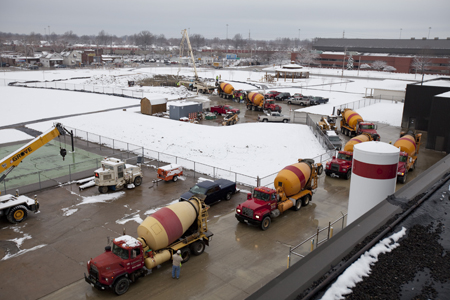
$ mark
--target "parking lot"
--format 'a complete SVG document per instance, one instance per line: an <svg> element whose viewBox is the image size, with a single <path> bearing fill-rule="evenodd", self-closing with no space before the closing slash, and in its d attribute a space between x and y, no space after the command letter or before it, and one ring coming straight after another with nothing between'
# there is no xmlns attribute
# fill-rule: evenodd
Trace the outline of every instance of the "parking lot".
<svg viewBox="0 0 450 300"><path fill-rule="evenodd" d="M196 183L202 175L186 172L184 180L153 185L152 180L156 178L156 172L149 162L143 167L144 177L143 185L134 189L117 192L118 198L100 202L89 201L100 194L95 187L81 191L75 183L48 189L36 193L42 209L38 214L31 214L25 222L15 225L9 224L4 217L0 221L0 258L19 252L17 245L21 240L20 250L36 249L0 262L0 273L6 274L0 284L0 294L6 299L75 299L110 298L116 296L111 292L101 292L93 288L84 281L87 260L102 253L109 240L126 233L135 237L138 224L134 217L145 218L147 212L169 204ZM171 262L165 263L130 287L129 291L120 298L129 299L140 297L158 299L244 299L286 269L289 247L298 244L314 234L318 228L323 228L346 213L350 181L322 176L319 180L319 185L309 205L296 212L292 210L273 220L271 227L265 232L256 227L239 223L234 216L234 210L238 203L244 202L251 187L237 186L241 191L233 196L230 201L222 201L210 207L208 229L214 234L211 244L202 255L192 258L182 266L180 280L171 280ZM412 179L446 154L427 150L422 145L416 169L407 180ZM241 110L240 122L255 122L259 112L247 111L245 105L213 96L211 105L230 104ZM401 129L378 123L378 129L383 141L396 140ZM220 126L220 116L217 120L203 120L206 125ZM277 102L283 109L282 113L292 113L286 103ZM299 250L306 255L309 251L309 243ZM72 215L64 215L68 210L76 210ZM334 232L338 232L341 226L337 223ZM341 135L344 143L348 138ZM293 258L293 264L300 258ZM425 145L426 135L421 144Z"/></svg>

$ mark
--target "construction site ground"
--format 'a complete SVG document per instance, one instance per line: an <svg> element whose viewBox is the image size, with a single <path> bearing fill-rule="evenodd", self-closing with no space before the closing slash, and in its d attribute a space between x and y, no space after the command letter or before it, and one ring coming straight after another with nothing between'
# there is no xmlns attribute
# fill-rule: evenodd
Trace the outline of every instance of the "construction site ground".
<svg viewBox="0 0 450 300"><path fill-rule="evenodd" d="M156 186L152 181L156 178L155 161L146 161L143 168L144 176L143 185L134 189L121 191L122 196L114 200L92 204L89 197L100 195L95 187L80 191L77 184L73 183L42 190L36 193L42 209L36 214L31 213L26 221L13 226L4 217L0 220L0 273L5 275L0 283L0 293L4 299L108 299L116 296L110 291L102 292L93 288L84 281L87 261L103 252L108 240L126 233L135 237L139 223L133 219L138 214L143 220L146 211L164 206L175 200L197 182L202 175L186 171L184 180L173 182L161 182ZM171 279L171 262L166 262L132 285L129 290L121 299L149 298L156 299L244 299L286 269L289 247L296 245L315 234L318 228L323 228L347 212L350 181L322 176L311 203L297 212L290 210L274 220L266 232L254 226L239 223L233 214L237 204L245 201L251 187L237 186L241 191L233 196L229 202L223 201L210 206L208 228L214 235L210 245L201 256L193 257L182 266L180 280ZM425 150L426 134L422 144L416 169L410 173L408 181L442 158L446 153ZM246 110L245 105L213 96L213 105L217 103L231 104L241 109L240 122L253 121L260 112ZM379 132L383 141L394 141L399 137L400 128L379 124ZM201 121L209 125L219 125L221 116L215 120ZM310 244L306 243L298 252L306 254L310 251ZM334 233L341 229L341 222L334 225ZM95 147L86 150L100 156ZM289 112L287 105L282 104L283 112ZM70 215L63 215L71 210L76 212ZM301 259L294 257L291 264ZM13 254L18 256L4 259ZM344 142L349 138L341 136Z"/></svg>

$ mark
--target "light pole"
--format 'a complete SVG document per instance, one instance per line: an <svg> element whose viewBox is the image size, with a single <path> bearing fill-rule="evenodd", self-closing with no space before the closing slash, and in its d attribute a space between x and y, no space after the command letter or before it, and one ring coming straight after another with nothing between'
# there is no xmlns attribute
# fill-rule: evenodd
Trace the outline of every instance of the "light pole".
<svg viewBox="0 0 450 300"><path fill-rule="evenodd" d="M299 45L299 49L300 47L300 35L301 29L299 29L298 37Z"/></svg>
<svg viewBox="0 0 450 300"><path fill-rule="evenodd" d="M226 40L228 40L228 24L226 24Z"/></svg>
<svg viewBox="0 0 450 300"><path fill-rule="evenodd" d="M430 37L430 33L431 27L429 27L428 36L428 40Z"/></svg>
<svg viewBox="0 0 450 300"><path fill-rule="evenodd" d="M399 39L401 39L402 28L400 28L400 34Z"/></svg>

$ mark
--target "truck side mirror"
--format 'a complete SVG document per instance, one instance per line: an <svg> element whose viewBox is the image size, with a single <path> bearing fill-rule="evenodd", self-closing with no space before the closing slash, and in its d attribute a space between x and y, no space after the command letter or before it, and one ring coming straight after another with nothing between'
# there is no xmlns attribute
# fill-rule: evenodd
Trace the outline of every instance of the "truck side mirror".
<svg viewBox="0 0 450 300"><path fill-rule="evenodd" d="M336 159L336 156L333 156L332 159Z"/></svg>
<svg viewBox="0 0 450 300"><path fill-rule="evenodd" d="M252 198L252 194L251 193L247 193L247 200L250 200Z"/></svg>

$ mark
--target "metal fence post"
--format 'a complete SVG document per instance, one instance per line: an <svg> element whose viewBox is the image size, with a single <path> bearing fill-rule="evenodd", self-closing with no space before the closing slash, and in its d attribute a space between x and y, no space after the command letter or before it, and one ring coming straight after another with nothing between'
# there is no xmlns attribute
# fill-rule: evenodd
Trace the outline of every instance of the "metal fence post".
<svg viewBox="0 0 450 300"><path fill-rule="evenodd" d="M69 165L69 182L71 182L71 165Z"/></svg>
<svg viewBox="0 0 450 300"><path fill-rule="evenodd" d="M113 146L113 155L114 153L115 147L114 140L113 138L112 142Z"/></svg>
<svg viewBox="0 0 450 300"><path fill-rule="evenodd" d="M292 247L289 248L288 260L288 264L287 268L289 268L291 264L291 257L290 259L291 255Z"/></svg>
<svg viewBox="0 0 450 300"><path fill-rule="evenodd" d="M41 188L41 184L40 173L42 172L38 172L39 188L41 189L42 187Z"/></svg>
<svg viewBox="0 0 450 300"><path fill-rule="evenodd" d="M160 154L158 151L158 161L157 159L158 163L158 168L159 168Z"/></svg>

